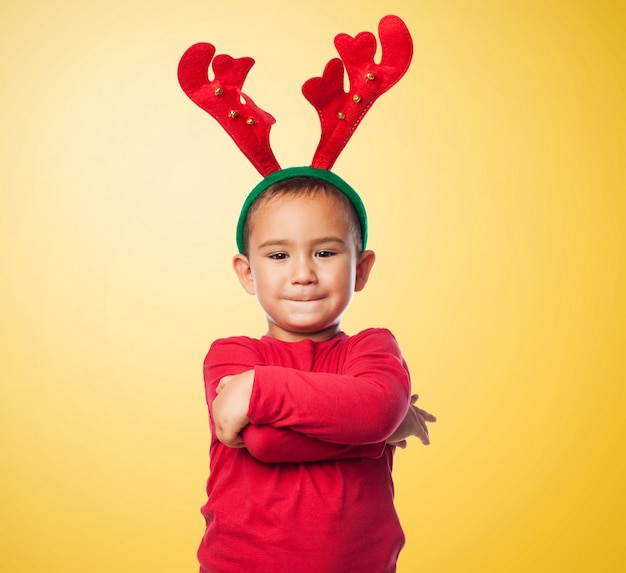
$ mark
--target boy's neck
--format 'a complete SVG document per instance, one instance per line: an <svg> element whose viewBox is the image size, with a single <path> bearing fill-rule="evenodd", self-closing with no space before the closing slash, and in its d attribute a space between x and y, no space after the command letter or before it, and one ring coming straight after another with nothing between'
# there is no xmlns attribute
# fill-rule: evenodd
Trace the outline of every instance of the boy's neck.
<svg viewBox="0 0 626 573"><path fill-rule="evenodd" d="M317 332L291 332L278 328L274 325L270 325L265 336L285 342L299 342L303 340L311 340L315 342L321 342L329 340L335 337L343 332L339 324Z"/></svg>

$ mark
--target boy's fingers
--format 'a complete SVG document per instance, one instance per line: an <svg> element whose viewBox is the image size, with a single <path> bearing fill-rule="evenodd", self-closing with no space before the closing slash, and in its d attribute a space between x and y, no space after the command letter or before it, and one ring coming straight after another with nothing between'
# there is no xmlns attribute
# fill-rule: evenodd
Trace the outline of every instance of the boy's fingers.
<svg viewBox="0 0 626 573"><path fill-rule="evenodd" d="M222 378L218 384L217 388L216 389L216 393L220 394L219 393L233 377L229 375Z"/></svg>
<svg viewBox="0 0 626 573"><path fill-rule="evenodd" d="M241 448L246 447L240 435L231 431L225 430L220 428L216 428L218 440L228 447L235 448Z"/></svg>
<svg viewBox="0 0 626 573"><path fill-rule="evenodd" d="M429 445L430 443L428 432L418 432L416 435L421 442L425 445Z"/></svg>
<svg viewBox="0 0 626 573"><path fill-rule="evenodd" d="M416 409L424 420L430 422L436 422L437 418L432 414L426 411L419 408L415 407Z"/></svg>
<svg viewBox="0 0 626 573"><path fill-rule="evenodd" d="M428 428L426 424L425 420L418 416L418 425L417 430L414 435L425 445L429 445L430 444Z"/></svg>

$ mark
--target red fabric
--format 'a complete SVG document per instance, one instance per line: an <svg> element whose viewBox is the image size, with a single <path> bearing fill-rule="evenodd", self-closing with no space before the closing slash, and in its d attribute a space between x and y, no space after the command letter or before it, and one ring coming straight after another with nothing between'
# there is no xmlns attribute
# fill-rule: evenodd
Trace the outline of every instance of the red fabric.
<svg viewBox="0 0 626 573"><path fill-rule="evenodd" d="M346 34L336 35L335 44L341 59L335 58L328 63L321 77L312 78L304 84L302 90L305 97L317 110L321 125L321 138L310 167L329 170L376 99L401 79L410 65L413 51L411 36L404 22L398 16L388 15L379 22L382 57L380 64L375 63L376 39L371 32L361 32L354 38ZM254 63L251 57L233 58L226 54L215 55L216 49L211 43L198 43L190 47L181 58L178 69L178 79L183 90L192 101L216 119L262 176L266 176L281 169L270 147L269 137L271 127L275 122L274 117L261 109L242 91L243 83ZM344 64L350 83L349 93L344 92ZM209 79L209 67L212 63L214 79ZM374 74L374 79L367 79L367 74ZM356 95L360 100L354 101Z"/></svg>
<svg viewBox="0 0 626 573"><path fill-rule="evenodd" d="M399 81L406 72L412 59L413 48L411 36L404 22L396 16L390 15L383 18L379 24L379 34L381 43L382 57L379 64L375 64L376 38L371 32L361 32L354 38L346 34L338 34L335 39L335 46L341 58L332 59L325 68L322 77L312 78L304 84L302 90L305 97L317 109L320 120L322 134L311 165L316 168L330 169L363 118L376 99ZM349 91L344 93L344 64L350 83ZM373 74L369 80L367 74Z"/></svg>
<svg viewBox="0 0 626 573"><path fill-rule="evenodd" d="M279 570L294 573L393 573L404 538L393 504L392 462L393 448L384 443L407 413L410 393L409 373L393 335L385 329L369 329L351 337L341 334L326 342L302 341L288 344L265 336L259 340L243 337L218 340L210 348L204 368L207 402L210 410L220 378L255 368L255 379L249 411L250 423L242 434L247 449L230 449L216 440L212 415L210 421L212 433L210 475L207 486L208 500L202 511L208 525L198 553L202 573L274 573Z"/></svg>
<svg viewBox="0 0 626 573"><path fill-rule="evenodd" d="M191 100L217 120L223 128L232 138L247 158L264 177L281 168L270 147L269 136L271 127L275 122L275 118L257 106L250 97L242 92L243 83L254 63L253 58L245 57L236 59L222 53L214 57L216 50L211 43L198 43L190 47L181 58L178 69L178 79L183 90ZM208 69L213 59L214 80L208 80Z"/></svg>

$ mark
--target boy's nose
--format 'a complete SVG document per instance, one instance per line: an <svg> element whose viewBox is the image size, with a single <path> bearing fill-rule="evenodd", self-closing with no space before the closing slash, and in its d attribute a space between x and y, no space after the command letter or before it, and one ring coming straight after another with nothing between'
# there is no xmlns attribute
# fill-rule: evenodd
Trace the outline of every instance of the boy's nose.
<svg viewBox="0 0 626 573"><path fill-rule="evenodd" d="M310 284L315 282L316 276L314 271L313 262L308 259L308 257L295 257L292 259L291 278L292 284Z"/></svg>

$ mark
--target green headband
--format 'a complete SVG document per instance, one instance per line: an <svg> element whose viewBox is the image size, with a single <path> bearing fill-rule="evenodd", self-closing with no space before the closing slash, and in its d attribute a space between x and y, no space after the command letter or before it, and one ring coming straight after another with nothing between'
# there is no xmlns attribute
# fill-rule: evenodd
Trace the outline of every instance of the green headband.
<svg viewBox="0 0 626 573"><path fill-rule="evenodd" d="M331 184L341 191L350 201L357 213L360 222L362 242L365 250L368 236L367 216L364 204L355 190L339 176L329 170L310 167L292 167L273 172L255 186L246 199L242 208L237 225L236 240L239 253L244 254L244 228L248 213L253 203L267 188L276 183L289 179L299 177L307 177L319 179Z"/></svg>

